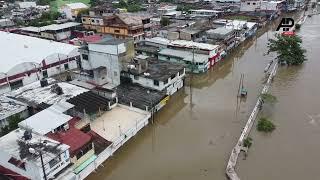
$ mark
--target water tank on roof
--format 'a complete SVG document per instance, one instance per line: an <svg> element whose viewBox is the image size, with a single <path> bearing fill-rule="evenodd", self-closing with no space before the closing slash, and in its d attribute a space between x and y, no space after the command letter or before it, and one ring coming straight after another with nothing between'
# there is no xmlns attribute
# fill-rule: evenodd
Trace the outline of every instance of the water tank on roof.
<svg viewBox="0 0 320 180"><path fill-rule="evenodd" d="M32 139L32 135L31 131L26 130L24 133L23 138L25 140L31 140Z"/></svg>
<svg viewBox="0 0 320 180"><path fill-rule="evenodd" d="M41 87L43 87L48 86L48 82L47 79L41 79L40 82Z"/></svg>

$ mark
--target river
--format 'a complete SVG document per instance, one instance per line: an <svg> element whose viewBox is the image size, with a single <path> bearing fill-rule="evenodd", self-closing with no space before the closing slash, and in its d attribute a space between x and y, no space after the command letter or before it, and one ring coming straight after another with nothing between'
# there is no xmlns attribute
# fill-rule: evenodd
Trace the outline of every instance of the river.
<svg viewBox="0 0 320 180"><path fill-rule="evenodd" d="M254 139L254 143L246 160L240 160L238 170L239 176L246 180L268 180L272 179L279 180L287 179L294 180L311 180L320 179L319 169L320 155L319 157L320 147L319 141L320 137L320 82L318 77L320 77L320 64L319 60L320 40L320 16L318 15L307 19L301 30L297 33L302 37L304 49L307 49L307 57L308 61L301 66L297 67L281 67L275 77L271 92L278 98L278 103L264 110L263 115L271 118L277 127L275 131L270 134L266 134L255 131L257 130L252 131L251 136Z"/></svg>
<svg viewBox="0 0 320 180"><path fill-rule="evenodd" d="M256 101L265 77L263 70L273 57L263 55L267 50L266 45L278 23L277 22L260 31L258 36L248 41L235 50L228 58L203 75L197 75L187 80L187 85L170 99L169 104L156 115L154 124L148 126L115 153L113 157L104 163L104 167L100 167L96 173L92 173L87 179L92 180L208 180L226 180L225 171L227 160ZM279 103L269 109L271 114L277 125L277 130L270 135L265 136L255 132L251 134L255 142L250 150L247 160L239 162L238 173L244 179L260 180L267 179L290 179L283 175L293 171L297 180L297 174L304 172L300 177L307 177L307 169L316 173L317 167L317 158L316 153L320 151L320 146L315 143L320 137L320 126L319 103L317 95L320 87L317 79L320 72L318 67L320 63L316 62L316 51L308 51L308 56L310 60L301 67L281 69L276 77L272 91L278 98ZM310 21L315 22L317 17L312 17L301 30L301 34L308 34L303 35L305 46L314 50L320 46L320 36L316 31ZM236 97L241 74L244 74L244 85L249 92L246 101L239 102ZM311 147L307 155L306 146ZM312 121L309 115L317 120ZM295 162L303 163L295 166Z"/></svg>

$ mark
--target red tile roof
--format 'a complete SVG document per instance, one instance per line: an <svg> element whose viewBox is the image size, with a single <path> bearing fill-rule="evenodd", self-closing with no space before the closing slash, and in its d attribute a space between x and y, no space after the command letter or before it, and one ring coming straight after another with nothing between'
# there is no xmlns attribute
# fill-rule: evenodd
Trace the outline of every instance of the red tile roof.
<svg viewBox="0 0 320 180"><path fill-rule="evenodd" d="M52 139L58 141L58 142L66 144L70 146L70 156L73 157L77 152L82 147L86 145L90 142L91 142L91 136L74 127L75 123L80 119L74 118L68 122L69 124L69 129L66 131L62 131L54 133L48 133L47 136Z"/></svg>

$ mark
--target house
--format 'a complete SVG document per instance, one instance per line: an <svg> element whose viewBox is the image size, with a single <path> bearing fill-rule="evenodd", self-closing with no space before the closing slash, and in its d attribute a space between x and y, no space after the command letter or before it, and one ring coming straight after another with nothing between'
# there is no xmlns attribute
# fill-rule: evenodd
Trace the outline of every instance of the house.
<svg viewBox="0 0 320 180"><path fill-rule="evenodd" d="M202 9L198 9L196 10L190 10L190 15L193 17L205 18L209 18L218 17L222 12L223 11L212 10Z"/></svg>
<svg viewBox="0 0 320 180"><path fill-rule="evenodd" d="M181 40L174 40L176 41L172 41L168 44L168 48L178 50L190 51L188 52L191 53L194 51L196 52L194 53L202 54L206 56L207 56L208 66L209 67L204 66L208 69L213 66L221 59L218 45L214 45L205 43L200 43L191 41Z"/></svg>
<svg viewBox="0 0 320 180"><path fill-rule="evenodd" d="M60 143L65 144L69 146L69 152L70 160L73 165L73 169L75 170L84 163L88 163L88 161L93 161L96 157L94 153L94 146L90 135L87 134L76 128L75 125L78 121L78 119L65 114L67 111L74 107L74 105L67 102L62 101L53 105L48 108L43 110L19 123L20 129L29 130L40 135L48 137ZM74 173L78 173L77 171Z"/></svg>
<svg viewBox="0 0 320 180"><path fill-rule="evenodd" d="M201 29L197 28L192 28L188 27L188 28L181 29L180 32L180 36L179 36L181 40L196 41L196 40L201 38L204 33L205 32Z"/></svg>
<svg viewBox="0 0 320 180"><path fill-rule="evenodd" d="M11 27L15 25L14 22L9 19L3 18L5 19L0 19L0 29L3 28Z"/></svg>
<svg viewBox="0 0 320 180"><path fill-rule="evenodd" d="M21 9L35 8L37 6L36 3L37 2L31 1L24 1L22 2L17 2L18 7Z"/></svg>
<svg viewBox="0 0 320 180"><path fill-rule="evenodd" d="M30 36L38 37L51 40L60 41L65 40L70 38L72 34L72 31L77 29L80 25L80 23L72 22L66 22L68 23L58 24L52 24L47 26L37 27L30 26L28 27L24 27L19 29L21 34L27 35Z"/></svg>
<svg viewBox="0 0 320 180"><path fill-rule="evenodd" d="M158 14L161 16L165 16L174 15L172 14L176 15L177 13L176 8L177 10L177 6L175 5L168 5L167 4L160 6L157 10Z"/></svg>
<svg viewBox="0 0 320 180"><path fill-rule="evenodd" d="M241 1L240 6L240 11L245 12L255 12L259 11L268 12L272 11L279 12L282 10L284 10L284 1L268 1L250 0L244 0L246 1Z"/></svg>
<svg viewBox="0 0 320 180"><path fill-rule="evenodd" d="M95 30L100 33L109 34L116 38L121 39L133 39L136 44L138 42L146 37L151 36L151 29L152 25L150 21L150 16L146 15L127 13L122 13L120 14L113 14L106 16L82 16L82 22L84 26L87 30Z"/></svg>
<svg viewBox="0 0 320 180"><path fill-rule="evenodd" d="M180 63L186 67L186 71L188 72L195 73L201 73L205 72L209 69L210 65L209 59L208 55L204 54L196 53L198 52L193 53L192 51L186 50L179 50L167 48L159 51L158 56L159 60L170 62Z"/></svg>
<svg viewBox="0 0 320 180"><path fill-rule="evenodd" d="M69 146L65 144L55 141L45 136L44 136L19 128L0 138L0 166L5 168L23 177L34 180L39 180L50 179L55 178L58 174L63 172L66 167L70 164Z"/></svg>
<svg viewBox="0 0 320 180"><path fill-rule="evenodd" d="M177 91L182 88L184 84L185 70L184 66L180 64L176 63L169 62L163 61L159 61L156 59L147 57L147 56L140 55L135 58L128 66L128 70L121 73L122 76L130 78L133 83L137 83L144 87L160 91L165 91L167 95L173 95Z"/></svg>
<svg viewBox="0 0 320 180"><path fill-rule="evenodd" d="M126 68L126 62L133 58L134 54L134 48L132 40L118 39L108 39L98 42L89 44L84 46L80 49L81 57L81 70L78 75L78 79L89 82L96 85L106 85L114 87L120 84L120 74L121 70Z"/></svg>
<svg viewBox="0 0 320 180"><path fill-rule="evenodd" d="M67 19L72 19L76 18L81 11L88 10L89 8L86 4L79 2L75 2L77 3L64 4L66 5L61 6L59 10L61 14L62 13L65 14Z"/></svg>
<svg viewBox="0 0 320 180"><path fill-rule="evenodd" d="M235 30L231 29L228 29L224 27L219 27L215 29L211 29L207 31L206 30L207 38L211 40L214 44L218 44L223 47L224 50L228 51L234 47L235 47L236 40L235 39Z"/></svg>
<svg viewBox="0 0 320 180"><path fill-rule="evenodd" d="M28 105L24 103L18 101L7 97L2 95L1 97L0 95L0 126L1 128L9 125L9 120L11 116L17 115L22 119L26 118L29 116Z"/></svg>
<svg viewBox="0 0 320 180"><path fill-rule="evenodd" d="M2 58L7 60L5 61L1 61L0 68L0 93L8 92L41 79L57 75L78 67L77 62L80 61L80 55L78 51L78 47L73 45L27 36L23 35L4 32L0 32L0 47L6 47L6 51L2 51Z"/></svg>

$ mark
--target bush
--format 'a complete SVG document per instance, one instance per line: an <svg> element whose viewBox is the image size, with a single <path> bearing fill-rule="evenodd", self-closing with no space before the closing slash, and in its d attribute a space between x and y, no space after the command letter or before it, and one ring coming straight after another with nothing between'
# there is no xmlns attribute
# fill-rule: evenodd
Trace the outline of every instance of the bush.
<svg viewBox="0 0 320 180"><path fill-rule="evenodd" d="M163 26L168 26L170 23L170 19L166 17L162 17L160 21L160 24Z"/></svg>
<svg viewBox="0 0 320 180"><path fill-rule="evenodd" d="M250 148L252 145L252 138L248 137L245 139L244 138L243 145L245 147Z"/></svg>
<svg viewBox="0 0 320 180"><path fill-rule="evenodd" d="M269 93L263 93L265 94L261 94L260 97L264 103L265 102L271 104L273 104L277 102L277 98L271 94Z"/></svg>
<svg viewBox="0 0 320 180"><path fill-rule="evenodd" d="M271 132L276 128L274 124L269 120L266 118L260 118L260 120L258 122L257 126L257 130L261 132Z"/></svg>

